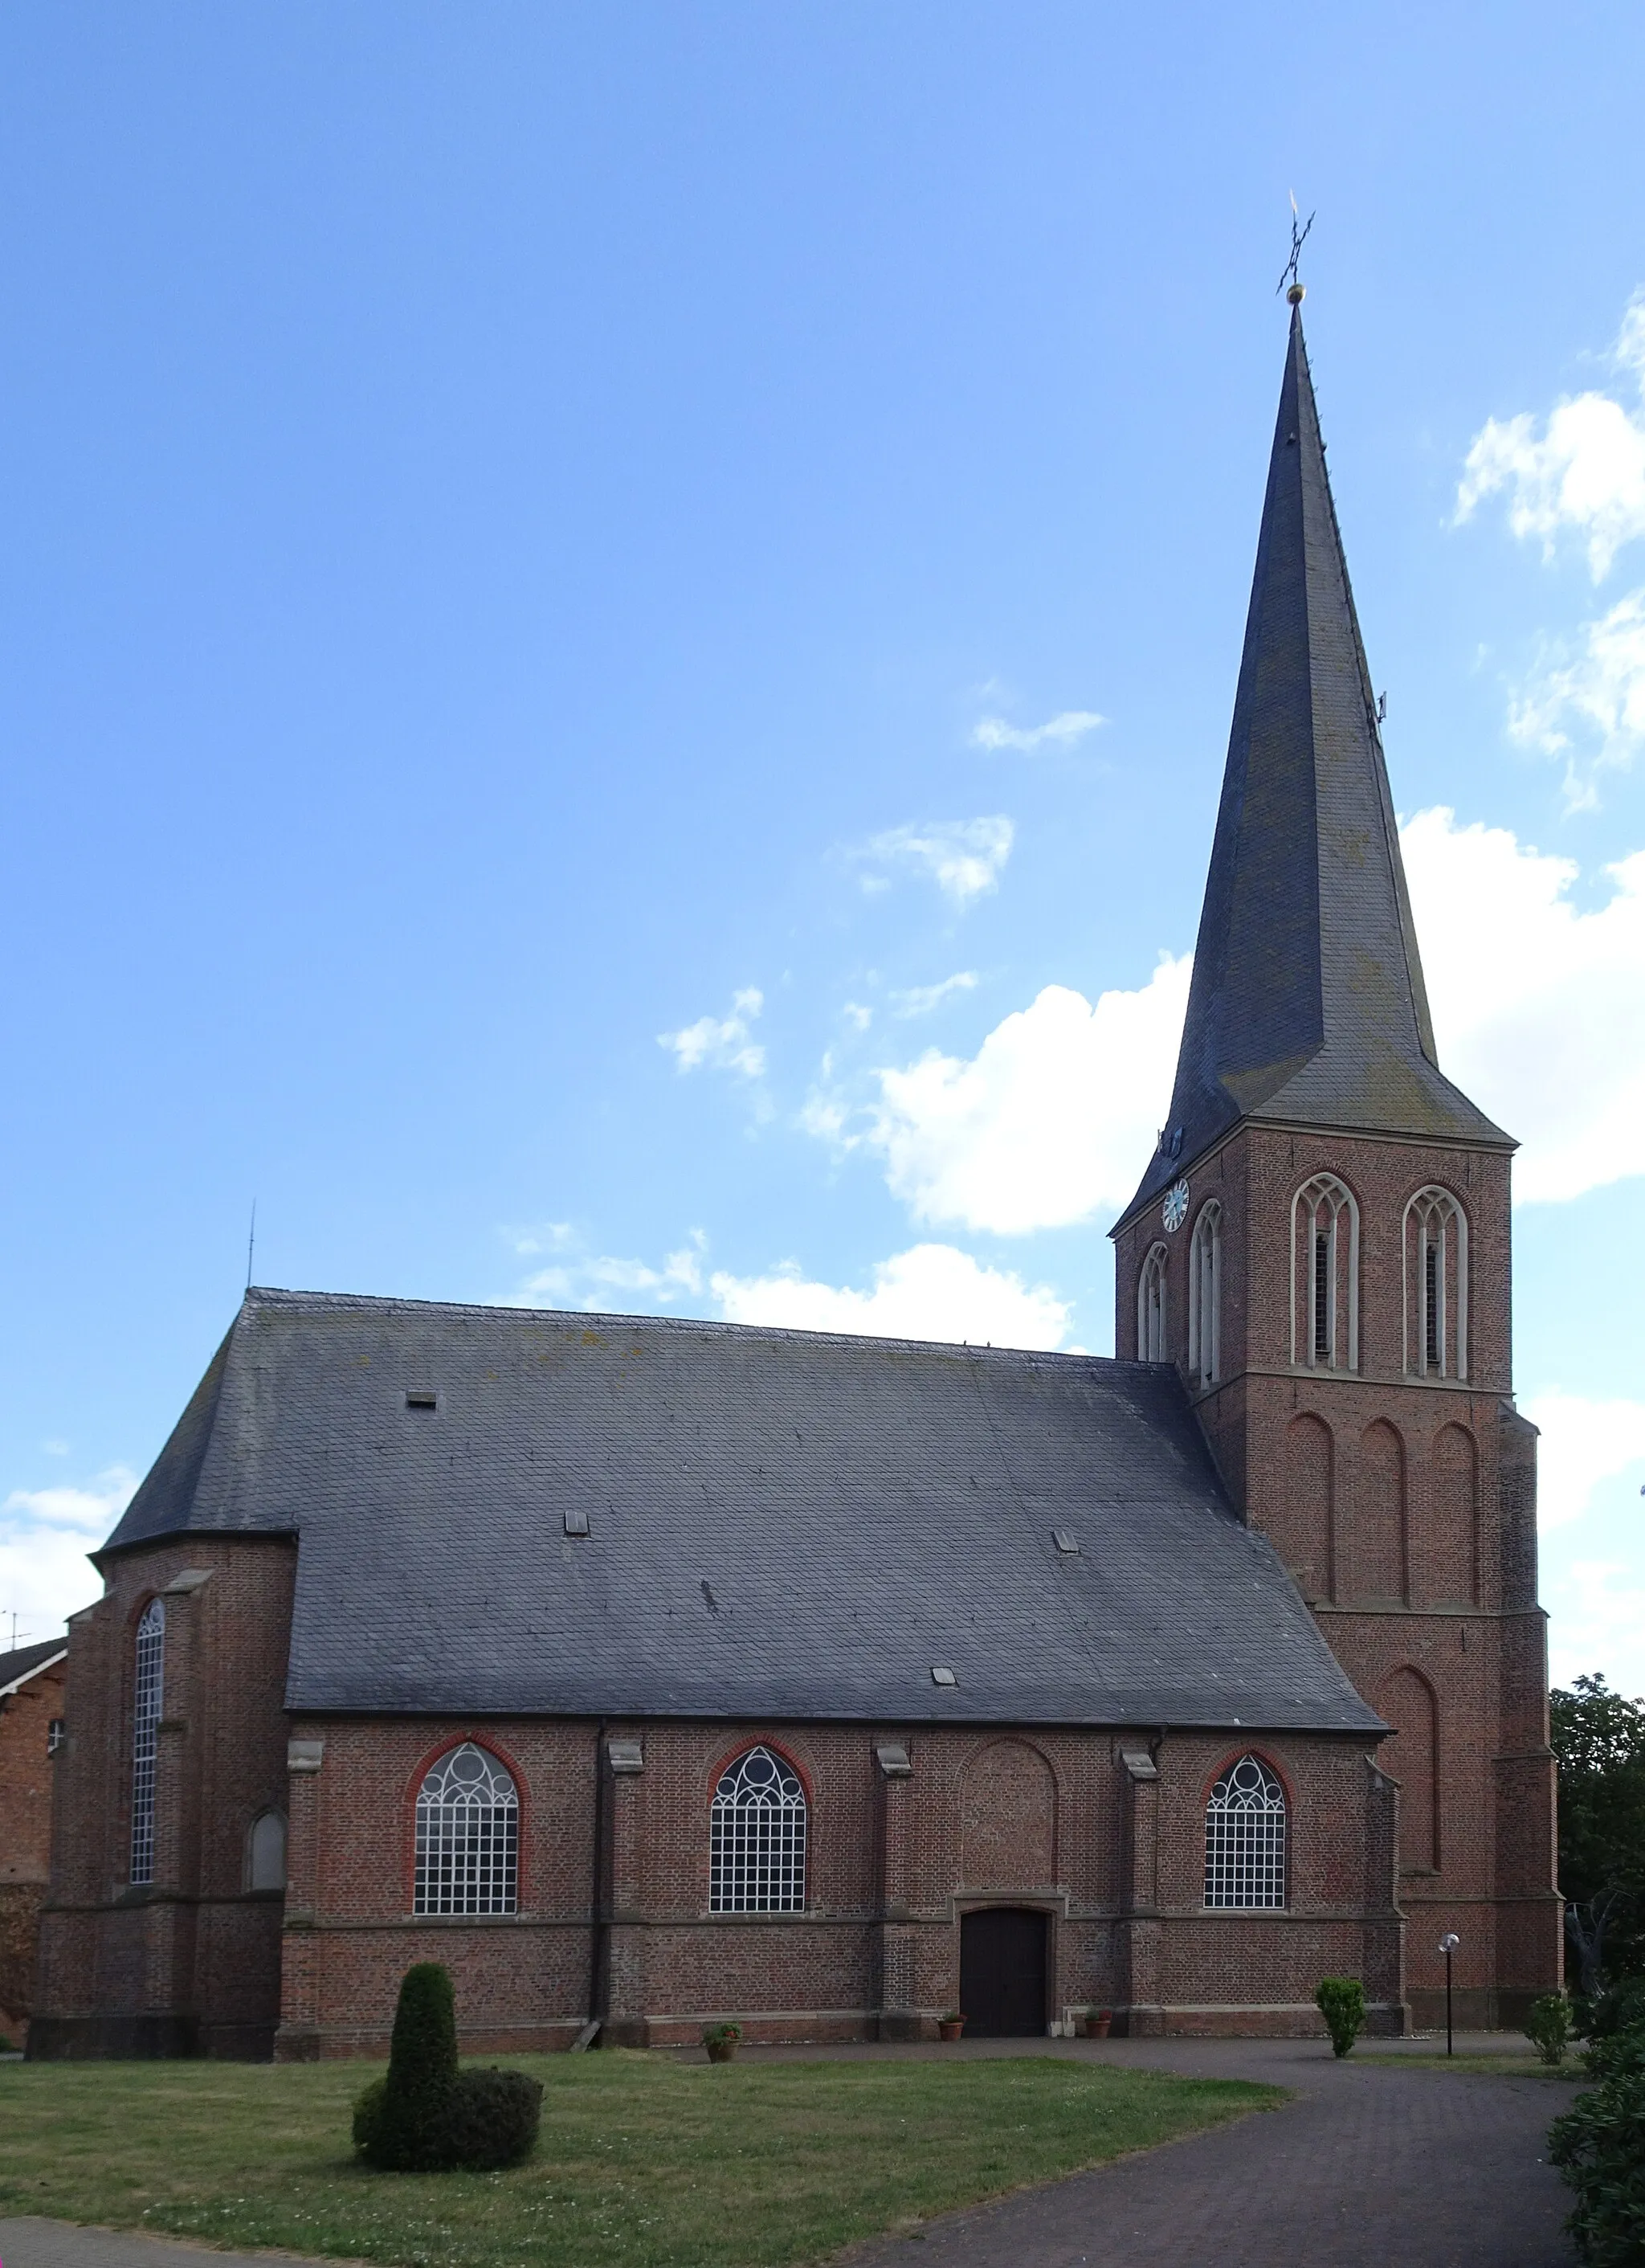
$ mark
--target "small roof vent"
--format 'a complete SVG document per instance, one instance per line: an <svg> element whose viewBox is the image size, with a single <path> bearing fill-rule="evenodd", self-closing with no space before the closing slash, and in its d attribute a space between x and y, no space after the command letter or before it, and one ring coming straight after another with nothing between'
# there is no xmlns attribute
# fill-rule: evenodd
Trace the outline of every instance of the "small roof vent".
<svg viewBox="0 0 1645 2268"><path fill-rule="evenodd" d="M433 1389L407 1389L405 1395L405 1405L408 1410L432 1411L437 1409L437 1395Z"/></svg>
<svg viewBox="0 0 1645 2268"><path fill-rule="evenodd" d="M575 1537L587 1537L590 1533L590 1523L588 1513L581 1510L567 1510L564 1514L563 1526L566 1535Z"/></svg>
<svg viewBox="0 0 1645 2268"><path fill-rule="evenodd" d="M947 1666L933 1665L930 1670L931 1680L935 1685L944 1688L955 1688L958 1684L957 1675L952 1668Z"/></svg>
<svg viewBox="0 0 1645 2268"><path fill-rule="evenodd" d="M1052 1531L1054 1546L1059 1553L1078 1555L1080 1549L1078 1540L1072 1531L1063 1528L1055 1528Z"/></svg>

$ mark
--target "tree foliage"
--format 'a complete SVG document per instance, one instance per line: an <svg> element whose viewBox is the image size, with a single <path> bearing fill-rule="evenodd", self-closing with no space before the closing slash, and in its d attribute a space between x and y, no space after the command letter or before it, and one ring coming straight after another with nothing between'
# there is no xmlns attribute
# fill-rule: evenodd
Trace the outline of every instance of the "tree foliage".
<svg viewBox="0 0 1645 2268"><path fill-rule="evenodd" d="M1621 1976L1645 1968L1645 1702L1611 1691L1603 1675L1582 1676L1551 1696L1551 1738L1559 1769L1559 1886L1567 1902L1567 1929L1579 1964L1581 1990L1590 1999L1599 1992L1605 1975Z"/></svg>

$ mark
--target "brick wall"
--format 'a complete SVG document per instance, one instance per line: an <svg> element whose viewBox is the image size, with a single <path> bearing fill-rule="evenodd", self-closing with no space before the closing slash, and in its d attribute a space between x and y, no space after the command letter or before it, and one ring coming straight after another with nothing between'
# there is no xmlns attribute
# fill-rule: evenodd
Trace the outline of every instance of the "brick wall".
<svg viewBox="0 0 1645 2268"><path fill-rule="evenodd" d="M592 2013L617 2044L694 2042L704 2022L735 2019L752 2039L807 2040L927 2034L958 1995L960 1918L973 1905L1005 1903L1036 1907L1050 1918L1047 2023L1089 2007L1113 2007L1138 2030L1317 2031L1311 1996L1322 1973L1363 1974L1383 2029L1404 2021L1386 1786L1359 1742L1307 1734L1255 1742L1293 1792L1290 1906L1277 1915L1208 1915L1201 1905L1205 1799L1217 1772L1243 1746L1202 1734L1171 1734L1157 1743L1157 1779L1133 1781L1111 1731L982 1731L803 1724L490 1722L305 1719L291 1728L305 1769L293 1776L281 2058L384 2052L400 1974L414 1959L438 1958L452 1970L466 2052L567 2045ZM508 1919L412 1915L412 1811L422 1775L446 1745L476 1738L513 1774L521 1800L519 1913ZM809 1797L807 1911L782 1916L709 1913L709 1803L724 1764L757 1741L775 1748L799 1775ZM639 1742L643 1769L613 1773L608 1741ZM907 1752L909 1776L887 1778L876 1751L893 1743Z"/></svg>
<svg viewBox="0 0 1645 2268"><path fill-rule="evenodd" d="M49 1873L52 1789L55 1766L49 1751L49 1727L63 1715L64 1668L59 1662L27 1680L18 1691L0 1702L0 2033L19 2043L25 2038L33 1996L39 1913Z"/></svg>
<svg viewBox="0 0 1645 2268"><path fill-rule="evenodd" d="M1166 1243L1170 1355L1186 1373L1189 1241L1202 1204L1214 1196L1223 1207L1221 1378L1208 1392L1190 1379L1201 1425L1237 1506L1275 1543L1355 1686L1395 1729L1379 1760L1402 1785L1400 1903L1408 1916L1407 1992L1420 2022L1434 2021L1443 1991L1439 1936L1457 1931L1459 2006L1467 2021L1511 2023L1561 1976L1561 1910L1554 1890L1553 1768L1547 1741L1545 1619L1536 1603L1534 1431L1512 1412L1509 1161L1500 1155L1440 1145L1245 1126L1190 1167L1187 1221L1171 1235L1156 1205L1116 1233L1117 1348L1136 1354L1135 1281L1152 1245ZM1358 1371L1351 1374L1308 1362L1305 1285L1290 1240L1294 1194L1319 1173L1332 1173L1352 1190L1359 1206ZM1418 1379L1406 1368L1415 1338L1414 1285L1401 1230L1408 1198L1430 1183L1450 1189L1468 1218L1467 1378Z"/></svg>
<svg viewBox="0 0 1645 2268"><path fill-rule="evenodd" d="M51 1883L43 1911L33 2054L191 2052L239 2055L268 2051L278 2012L282 1896L248 1889L247 1849L253 1821L286 1803L284 1682L296 1548L281 1539L195 1537L121 1553L109 1564L106 1597L71 1623L66 1698L67 1741L57 1759ZM137 1619L158 1594L166 1614L163 1712L158 1740L153 1881L136 1888L129 1881L133 1649Z"/></svg>

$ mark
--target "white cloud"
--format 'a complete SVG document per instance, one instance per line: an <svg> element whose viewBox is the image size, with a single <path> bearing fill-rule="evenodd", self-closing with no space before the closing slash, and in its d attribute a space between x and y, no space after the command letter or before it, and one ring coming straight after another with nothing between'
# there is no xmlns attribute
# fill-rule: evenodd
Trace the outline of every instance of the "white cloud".
<svg viewBox="0 0 1645 2268"><path fill-rule="evenodd" d="M874 1266L870 1290L856 1290L806 1279L794 1263L752 1279L716 1272L709 1283L723 1320L739 1323L1052 1350L1063 1346L1071 1310L1048 1285L1028 1285L1014 1271L988 1267L951 1245L924 1242Z"/></svg>
<svg viewBox="0 0 1645 2268"><path fill-rule="evenodd" d="M1014 824L1007 815L997 814L966 820L899 827L875 836L856 855L875 867L907 866L935 881L943 893L961 908L997 887L999 875L1009 858L1014 839ZM885 887L886 876L872 873L864 877L864 888Z"/></svg>
<svg viewBox="0 0 1645 2268"><path fill-rule="evenodd" d="M872 1023L873 1011L870 1005L854 1002L847 1002L841 1011L842 1019L853 1030L866 1031Z"/></svg>
<svg viewBox="0 0 1645 2268"><path fill-rule="evenodd" d="M1601 769L1627 769L1645 747L1645 590L1631 592L1604 616L1583 626L1575 659L1546 666L1527 681L1509 707L1509 732L1514 739L1545 754L1565 758L1567 800L1572 807L1591 806L1597 799L1593 774Z"/></svg>
<svg viewBox="0 0 1645 2268"><path fill-rule="evenodd" d="M926 986L911 988L892 993L891 998L894 1012L900 1019L918 1018L930 1012L945 999L957 993L973 990L980 981L975 971L960 971L937 983Z"/></svg>
<svg viewBox="0 0 1645 2268"><path fill-rule="evenodd" d="M1645 1479L1645 1403L1622 1398L1602 1400L1573 1395L1555 1388L1526 1402L1524 1413L1542 1432L1539 1450L1539 1527L1546 1532L1568 1526L1587 1513L1599 1485L1638 1465Z"/></svg>
<svg viewBox="0 0 1645 2268"><path fill-rule="evenodd" d="M1147 1162L1168 1100L1186 997L1189 963L1165 957L1142 989L1104 992L1093 1006L1078 991L1054 984L997 1026L970 1060L930 1051L908 1067L879 1071L880 1098L863 1140L885 1157L888 1185L918 1218L1008 1233L1069 1224L1127 1200Z"/></svg>
<svg viewBox="0 0 1645 2268"><path fill-rule="evenodd" d="M0 1504L0 1611L5 1612L7 1644L12 1612L18 1616L19 1644L26 1631L38 1639L55 1636L68 1616L101 1595L102 1583L84 1556L107 1535L135 1492L137 1476L118 1464L98 1474L87 1486L57 1485L38 1490L13 1490Z"/></svg>
<svg viewBox="0 0 1645 2268"><path fill-rule="evenodd" d="M1523 1201L1568 1198L1645 1170L1645 851L1606 867L1612 895L1591 911L1582 911L1570 899L1579 873L1574 862L1522 846L1508 829L1458 825L1443 807L1418 814L1402 828L1402 841L1443 1066L1450 1077L1524 1145L1515 1166L1515 1195Z"/></svg>
<svg viewBox="0 0 1645 2268"><path fill-rule="evenodd" d="M635 1259L608 1256L574 1258L532 1274L519 1286L510 1303L527 1306L572 1307L590 1310L610 1307L613 1294L643 1294L660 1306L668 1306L687 1294L699 1294L702 1286L701 1258L707 1248L707 1238L701 1231L692 1231L687 1245L666 1256L659 1267Z"/></svg>
<svg viewBox="0 0 1645 2268"><path fill-rule="evenodd" d="M1638 1570L1625 1561L1588 1559L1575 1561L1543 1594L1551 1609L1549 1633L1551 1683L1568 1688L1577 1675L1602 1672L1616 1690L1634 1696L1645 1687L1645 1587L1627 1581Z"/></svg>
<svg viewBox="0 0 1645 2268"><path fill-rule="evenodd" d="M998 716L987 716L979 720L971 735L972 744L991 750L1010 749L1030 752L1049 743L1066 745L1075 743L1108 721L1098 712L1070 711L1061 712L1039 726L1025 728L1014 726Z"/></svg>
<svg viewBox="0 0 1645 2268"><path fill-rule="evenodd" d="M1632 410L1608 394L1591 390L1555 405L1539 438L1534 416L1525 412L1504 421L1490 418L1470 446L1458 497L1456 519L1465 521L1484 497L1507 491L1509 523L1516 537L1540 539L1546 558L1553 556L1561 533L1572 532L1585 540L1592 579L1601 581L1622 546L1645 534L1645 405ZM1645 385L1645 294L1636 294L1627 312L1612 360Z"/></svg>
<svg viewBox="0 0 1645 2268"><path fill-rule="evenodd" d="M659 1035L657 1044L674 1052L678 1070L684 1074L704 1064L734 1071L747 1079L760 1079L765 1069L764 1049L753 1040L751 1026L764 1006L761 990L750 986L734 993L731 1014L720 1020L707 1014L679 1031Z"/></svg>

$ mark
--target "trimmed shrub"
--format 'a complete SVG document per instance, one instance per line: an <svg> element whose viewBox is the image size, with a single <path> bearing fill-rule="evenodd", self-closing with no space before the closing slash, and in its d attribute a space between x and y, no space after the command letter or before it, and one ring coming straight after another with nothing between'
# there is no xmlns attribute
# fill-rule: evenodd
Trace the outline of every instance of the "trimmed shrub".
<svg viewBox="0 0 1645 2268"><path fill-rule="evenodd" d="M518 2162L530 2153L538 2134L542 2088L523 2073L493 2068L459 2072L453 2000L450 1975L440 1963L420 1963L408 1970L402 1983L393 2029L388 2073L365 2088L356 2103L352 2129L355 2146L365 2161L383 2170L494 2169Z"/></svg>
<svg viewBox="0 0 1645 2268"><path fill-rule="evenodd" d="M1316 1988L1315 2001L1326 2024L1335 2056L1344 2057L1350 2051L1365 2021L1364 1986L1358 1978L1326 1977Z"/></svg>
<svg viewBox="0 0 1645 2268"><path fill-rule="evenodd" d="M1560 2067L1572 2036L1573 2018L1570 2002L1563 1992L1542 1996L1532 2002L1524 2029L1542 2062L1553 2067Z"/></svg>
<svg viewBox="0 0 1645 2268"><path fill-rule="evenodd" d="M1576 2206L1565 2225L1590 2268L1634 2268L1645 2256L1645 2026L1607 2035L1589 2050L1586 2063L1601 2085L1578 2096L1571 2109L1553 2122L1549 2136L1550 2157L1576 2196Z"/></svg>

